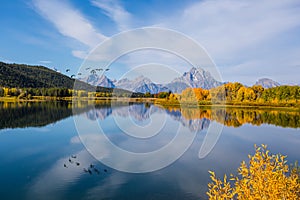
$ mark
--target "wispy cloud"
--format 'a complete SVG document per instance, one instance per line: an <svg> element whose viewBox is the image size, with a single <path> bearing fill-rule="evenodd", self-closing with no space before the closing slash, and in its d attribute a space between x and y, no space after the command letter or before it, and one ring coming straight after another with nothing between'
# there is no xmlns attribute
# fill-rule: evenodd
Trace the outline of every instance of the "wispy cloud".
<svg viewBox="0 0 300 200"><path fill-rule="evenodd" d="M88 55L88 52L87 51L77 50L73 50L72 53L72 55L76 57L81 59L85 59Z"/></svg>
<svg viewBox="0 0 300 200"><path fill-rule="evenodd" d="M34 7L36 11L46 19L52 23L62 35L72 38L86 45L91 48L93 47L106 38L105 36L95 29L91 23L77 10L66 2L64 1L54 0L48 1L50 0L33 0Z"/></svg>
<svg viewBox="0 0 300 200"><path fill-rule="evenodd" d="M116 24L120 32L121 31L126 30L130 28L131 26L132 21L132 17L130 13L126 11L124 7L118 2L120 1L112 0L93 0L91 1L93 5L101 9L105 15L112 19Z"/></svg>
<svg viewBox="0 0 300 200"><path fill-rule="evenodd" d="M45 64L49 64L53 62L52 61L46 60L42 60L38 62Z"/></svg>

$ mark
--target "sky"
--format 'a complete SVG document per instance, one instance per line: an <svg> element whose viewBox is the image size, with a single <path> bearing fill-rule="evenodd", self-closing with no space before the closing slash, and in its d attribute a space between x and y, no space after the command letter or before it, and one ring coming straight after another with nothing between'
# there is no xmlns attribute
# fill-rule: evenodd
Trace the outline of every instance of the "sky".
<svg viewBox="0 0 300 200"><path fill-rule="evenodd" d="M125 32L145 27L153 27L171 30L184 35L196 42L203 48L215 64L218 71L223 81L237 81L247 85L253 85L257 79L267 77L284 84L300 84L300 0L202 0L198 1L192 0L181 1L171 0L162 1L158 0L141 1L119 0L5 0L1 2L0 27L0 62L19 63L41 65L56 69L68 75L78 73L89 55L98 47L106 41ZM134 71L139 73L143 70L145 76L149 75L151 79L157 78L157 82L168 81L188 70L191 66L179 57L169 52L146 49L122 55L105 74L112 79L118 79ZM153 69L152 74L145 69ZM166 69L174 69L171 74ZM156 71L161 67L162 71ZM70 72L65 71L70 68Z"/></svg>

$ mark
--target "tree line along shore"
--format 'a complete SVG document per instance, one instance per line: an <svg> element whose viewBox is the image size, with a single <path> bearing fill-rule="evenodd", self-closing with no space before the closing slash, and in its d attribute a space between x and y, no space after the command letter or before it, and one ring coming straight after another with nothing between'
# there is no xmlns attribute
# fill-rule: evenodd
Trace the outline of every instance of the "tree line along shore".
<svg viewBox="0 0 300 200"><path fill-rule="evenodd" d="M248 87L236 82L234 83L227 83L218 87L210 89L194 88L188 88L183 90L181 94L169 92L160 92L156 94L145 93L145 94L116 89L103 91L81 90L77 90L65 88L14 88L0 87L0 100L5 101L28 101L51 100L88 100L108 100L115 99L127 101L149 101L163 105L183 105L190 106L205 105L209 106L214 105L250 106L267 106L290 107L300 107L300 86L281 86L270 88L264 88L258 85Z"/></svg>

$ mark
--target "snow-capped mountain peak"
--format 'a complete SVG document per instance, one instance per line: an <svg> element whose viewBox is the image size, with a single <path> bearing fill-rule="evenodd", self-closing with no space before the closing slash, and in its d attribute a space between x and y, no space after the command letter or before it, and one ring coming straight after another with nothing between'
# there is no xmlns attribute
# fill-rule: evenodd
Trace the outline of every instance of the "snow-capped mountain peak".
<svg viewBox="0 0 300 200"><path fill-rule="evenodd" d="M100 75L100 76L96 74L92 74L88 76L79 80L84 81L94 86L100 86L110 88L114 88L115 86L114 82L108 78L104 75Z"/></svg>

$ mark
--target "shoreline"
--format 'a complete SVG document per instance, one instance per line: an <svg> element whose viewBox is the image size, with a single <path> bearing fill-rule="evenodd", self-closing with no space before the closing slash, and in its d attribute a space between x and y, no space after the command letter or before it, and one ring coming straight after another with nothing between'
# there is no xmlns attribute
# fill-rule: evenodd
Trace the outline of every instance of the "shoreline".
<svg viewBox="0 0 300 200"><path fill-rule="evenodd" d="M92 102L94 101L97 105L97 102L101 103L106 102L115 102L138 103L150 103L164 107L183 108L232 108L255 109L265 109L269 110L273 109L280 110L294 110L292 111L300 110L300 104L297 104L297 106L284 105L280 104L263 104L255 102L240 103L234 102L226 102L226 104L211 104L211 102L201 102L197 104L190 102L186 102L180 103L177 101L169 101L164 99L154 98L138 98L116 97L79 97L81 98L75 97L63 97L59 98L55 97L47 97L35 96L31 99L19 99L15 97L0 97L0 102L14 103L23 102L50 102L61 101L78 102L82 102L87 101Z"/></svg>

